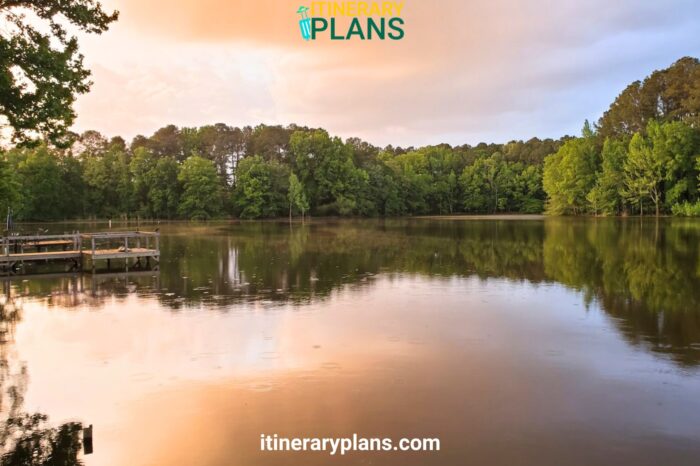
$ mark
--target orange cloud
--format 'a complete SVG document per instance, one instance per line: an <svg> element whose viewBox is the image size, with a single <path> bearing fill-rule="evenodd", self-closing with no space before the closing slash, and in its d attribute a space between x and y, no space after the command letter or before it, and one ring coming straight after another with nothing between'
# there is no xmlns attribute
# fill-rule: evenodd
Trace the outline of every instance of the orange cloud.
<svg viewBox="0 0 700 466"><path fill-rule="evenodd" d="M80 99L78 129L92 127L113 133L148 133L165 124L196 125L222 121L232 124L295 123L324 127L341 136L360 136L378 144L458 143L560 135L577 131L584 118L596 119L626 84L700 47L695 16L679 12L699 9L685 0L678 0L680 9L625 0L611 4L602 0L588 2L539 0L521 2L514 0L444 0L438 3L415 0L404 0L405 36L403 40L302 41L295 11L302 2L286 0L232 1L216 0L185 0L176 2L160 0L105 0L106 6L121 9L120 21L107 34L82 40L87 60L96 71L93 93ZM116 115L107 111L121 109Z"/></svg>

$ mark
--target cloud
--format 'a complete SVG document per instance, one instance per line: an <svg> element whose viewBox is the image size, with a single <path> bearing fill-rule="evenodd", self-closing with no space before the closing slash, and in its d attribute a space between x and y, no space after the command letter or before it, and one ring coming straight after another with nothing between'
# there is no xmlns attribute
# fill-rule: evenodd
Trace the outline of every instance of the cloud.
<svg viewBox="0 0 700 466"><path fill-rule="evenodd" d="M123 11L119 24L103 36L85 38L86 56L96 70L93 93L80 99L79 126L107 127L118 133L148 132L168 123L195 125L224 121L232 124L295 123L323 127L342 136L359 136L378 144L410 145L443 142L459 143L561 135L579 130L584 118L596 119L626 84L697 49L698 6L687 0L664 3L626 0L612 3L600 0L586 2L538 0L528 2L493 0L428 2L405 0L406 37L400 41L302 41L295 14L299 1L267 0L249 2L214 0L186 0L178 2L123 0L109 3ZM114 116L104 113L114 108Z"/></svg>

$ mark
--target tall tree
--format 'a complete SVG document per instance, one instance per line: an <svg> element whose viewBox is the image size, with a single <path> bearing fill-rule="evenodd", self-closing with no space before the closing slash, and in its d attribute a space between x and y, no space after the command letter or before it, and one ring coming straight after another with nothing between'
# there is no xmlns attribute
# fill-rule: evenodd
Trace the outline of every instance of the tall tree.
<svg viewBox="0 0 700 466"><path fill-rule="evenodd" d="M159 158L148 174L149 191L148 192L148 202L152 215L157 218L171 219L176 217L180 198L180 188L178 182L178 164L173 158L169 157Z"/></svg>
<svg viewBox="0 0 700 466"><path fill-rule="evenodd" d="M605 215L615 215L620 213L624 205L624 199L623 195L625 187L624 180L624 166L627 156L627 150L623 141L615 140L609 138L605 140L601 154L602 162L602 170L598 173L595 187L590 192L587 198L593 209L595 214L601 213Z"/></svg>
<svg viewBox="0 0 700 466"><path fill-rule="evenodd" d="M630 136L638 132L644 133L649 121L654 120L661 122L674 121L682 121L697 126L700 122L700 60L685 56L666 69L654 72L642 82L636 81L628 86L614 101L598 123L600 136L605 137L613 137Z"/></svg>
<svg viewBox="0 0 700 466"><path fill-rule="evenodd" d="M180 215L186 218L196 220L206 220L220 216L222 212L222 202L221 183L217 175L216 167L212 162L194 154L186 159L180 168L178 179L182 186L182 195L179 210Z"/></svg>
<svg viewBox="0 0 700 466"><path fill-rule="evenodd" d="M12 137L15 142L26 143L37 140L37 136L47 138L56 145L68 145L68 130L76 117L72 107L77 95L88 91L91 84L89 80L90 72L83 65L83 57L79 52L77 38L69 34L65 24L65 19L74 27L86 33L103 33L118 16L118 12L106 13L99 2L92 0L66 0L58 1L36 0L0 0L0 22L3 26L0 30L0 112L13 131ZM24 13L29 11L38 19L30 21Z"/></svg>
<svg viewBox="0 0 700 466"><path fill-rule="evenodd" d="M276 217L285 211L288 186L287 187L289 169L275 160L266 161L262 156L245 157L238 166L236 172L237 183L233 195L233 201L238 214L241 218L252 219L264 217Z"/></svg>
<svg viewBox="0 0 700 466"><path fill-rule="evenodd" d="M554 214L578 214L585 213L588 204L587 197L590 191L594 188L598 169L598 155L595 136L586 121L583 132L582 137L568 140L556 153L546 157L543 175L543 186L549 197L547 211Z"/></svg>
<svg viewBox="0 0 700 466"><path fill-rule="evenodd" d="M303 219L305 212L310 208L304 190L303 186L296 175L292 172L289 177L289 188L288 192L289 210L290 221L291 219L294 208L301 213Z"/></svg>
<svg viewBox="0 0 700 466"><path fill-rule="evenodd" d="M16 172L10 164L5 154L0 152L0 219L4 217L10 207L15 210L21 210L21 203L23 199L20 192L21 188L21 184L17 178Z"/></svg>
<svg viewBox="0 0 700 466"><path fill-rule="evenodd" d="M624 166L626 191L626 196L630 201L639 205L640 215L643 215L643 204L646 199L650 199L654 203L657 217L659 215L662 190L661 184L664 178L664 172L663 163L655 155L651 143L639 133L635 133L629 145L629 154Z"/></svg>
<svg viewBox="0 0 700 466"><path fill-rule="evenodd" d="M84 180L86 187L87 211L90 215L108 217L128 215L132 209L133 195L129 165L128 155L117 146L112 146L104 153L86 158L84 162Z"/></svg>
<svg viewBox="0 0 700 466"><path fill-rule="evenodd" d="M21 183L21 193L23 197L22 209L19 213L19 217L28 220L56 220L65 218L67 213L65 209L66 203L72 201L65 196L66 191L58 156L54 156L44 144L36 149L26 149L20 152L22 160L17 167L18 176Z"/></svg>

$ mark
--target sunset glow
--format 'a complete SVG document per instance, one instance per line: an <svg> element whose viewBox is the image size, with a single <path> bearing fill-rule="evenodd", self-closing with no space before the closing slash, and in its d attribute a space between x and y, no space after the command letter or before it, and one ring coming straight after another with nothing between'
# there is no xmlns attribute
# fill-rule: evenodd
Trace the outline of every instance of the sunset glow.
<svg viewBox="0 0 700 466"><path fill-rule="evenodd" d="M93 70L93 90L78 99L76 130L96 129L109 135L149 134L168 123L191 127L219 122L240 126L262 123L321 126L342 137L359 136L377 145L464 144L578 133L583 119L595 121L627 84L686 55L696 55L700 46L698 5L690 1L659 2L639 1L604 2L480 0L466 2L451 0L435 3L415 0L403 2L401 15L405 20L405 37L399 41L332 41L324 38L306 43L300 36L296 12L300 3L287 0L263 0L252 2L209 0L187 0L174 3L161 0L105 0L105 7L119 9L122 15L106 35L81 37L87 65ZM311 2L306 6L319 8L325 2Z"/></svg>

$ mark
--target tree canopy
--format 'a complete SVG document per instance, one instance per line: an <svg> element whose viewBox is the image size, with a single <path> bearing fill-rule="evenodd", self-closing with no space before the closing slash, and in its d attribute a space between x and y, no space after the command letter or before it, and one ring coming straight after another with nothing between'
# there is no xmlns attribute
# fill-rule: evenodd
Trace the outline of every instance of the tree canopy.
<svg viewBox="0 0 700 466"><path fill-rule="evenodd" d="M685 57L677 61L667 69L656 71L642 81L636 81L629 85L614 101L598 122L600 136L604 138L617 138L627 136L631 137L635 133L645 131L649 121L655 120L661 123L669 121L681 121L696 128L700 123L700 62L697 58Z"/></svg>
<svg viewBox="0 0 700 466"><path fill-rule="evenodd" d="M66 149L46 141L36 147L16 147L0 153L0 209L13 208L18 220L40 220L109 217L208 219L229 216L251 219L291 215L382 216L469 213L547 213L565 215L700 214L700 135L691 97L699 84L694 59L682 59L669 69L653 73L642 87L656 76L666 76L661 87L676 83L663 92L666 111L634 120L643 109L619 114L617 100L606 115L620 115L615 132L585 123L581 136L487 144L452 146L445 144L421 147L375 146L358 138L340 139L323 129L291 125L231 127L223 123L198 127L164 126L149 136L139 135L128 143L119 136L110 138L95 131L85 131ZM73 202L64 202L54 194L61 192Z"/></svg>
<svg viewBox="0 0 700 466"><path fill-rule="evenodd" d="M76 117L72 107L77 95L88 91L91 84L89 80L90 72L83 66L83 56L79 53L78 40L69 34L64 24L66 20L74 27L84 32L100 34L108 29L110 24L118 18L118 12L108 13L103 10L101 4L92 0L66 0L58 1L36 0L0 0L0 21L4 24L0 31L0 114L12 130L12 137L15 142L26 143L45 138L57 145L68 144L69 129Z"/></svg>

